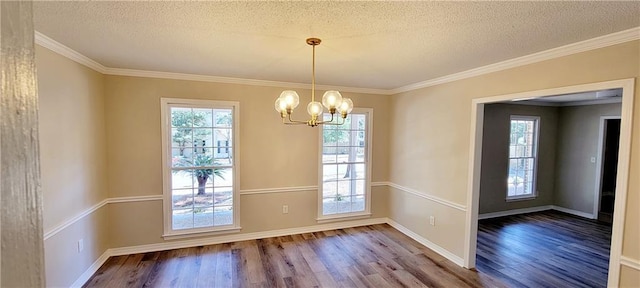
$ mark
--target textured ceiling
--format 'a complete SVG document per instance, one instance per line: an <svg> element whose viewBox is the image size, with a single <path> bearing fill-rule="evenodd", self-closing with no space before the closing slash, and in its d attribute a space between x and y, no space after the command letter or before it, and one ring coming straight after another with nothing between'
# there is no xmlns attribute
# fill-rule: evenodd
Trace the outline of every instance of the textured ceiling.
<svg viewBox="0 0 640 288"><path fill-rule="evenodd" d="M306 37L320 37L323 41L317 49L317 84L384 89L390 89L498 62L640 26L640 2L299 2L93 2L34 2L34 19L36 30L75 50L107 67L303 83L310 83L311 49L305 42Z"/></svg>

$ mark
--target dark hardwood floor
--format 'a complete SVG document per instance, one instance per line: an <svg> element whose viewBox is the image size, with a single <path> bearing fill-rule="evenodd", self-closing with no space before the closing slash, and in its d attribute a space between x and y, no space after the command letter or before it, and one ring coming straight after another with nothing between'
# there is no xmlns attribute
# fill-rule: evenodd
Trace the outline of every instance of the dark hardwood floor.
<svg viewBox="0 0 640 288"><path fill-rule="evenodd" d="M611 236L611 227L603 223L555 211L544 211L535 213L480 220L478 229L477 270L484 274L500 279L509 286L516 287L606 287Z"/></svg>
<svg viewBox="0 0 640 288"><path fill-rule="evenodd" d="M112 257L86 282L85 287L505 287L500 282L487 275L460 267L406 236L388 225L384 224L255 240L123 256Z"/></svg>

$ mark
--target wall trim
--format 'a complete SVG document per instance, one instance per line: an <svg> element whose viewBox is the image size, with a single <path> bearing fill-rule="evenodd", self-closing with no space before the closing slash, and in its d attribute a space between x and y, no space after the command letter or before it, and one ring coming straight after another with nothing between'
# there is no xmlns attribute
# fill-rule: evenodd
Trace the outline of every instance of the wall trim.
<svg viewBox="0 0 640 288"><path fill-rule="evenodd" d="M259 232L255 232L239 234L230 234L212 237L203 238L150 244L124 247L113 248L109 249L109 254L112 256L127 255L131 254L144 253L206 245L211 245L231 242L251 240L274 237L322 231L348 228L353 227L381 224L387 223L387 218L373 218L369 219L356 220L332 223L301 227L274 230Z"/></svg>
<svg viewBox="0 0 640 288"><path fill-rule="evenodd" d="M292 186L290 187L278 187L272 188L252 189L248 189L240 190L240 195L263 194L276 193L293 192L310 191L317 190L319 186Z"/></svg>
<svg viewBox="0 0 640 288"><path fill-rule="evenodd" d="M412 194L432 201L464 212L467 209L466 206L444 199L416 190L406 187L390 182L388 182L388 186L392 187L410 194Z"/></svg>
<svg viewBox="0 0 640 288"><path fill-rule="evenodd" d="M80 220L86 216L94 212L107 204L126 203L133 202L156 201L163 200L163 195L145 195L143 196L115 197L105 199L75 216L67 220L44 233L44 240L46 240ZM258 189L248 189L240 191L240 195L265 194L274 193L297 192L317 190L319 186L293 186L291 187L282 187ZM384 186L389 186L390 182L372 182L371 187Z"/></svg>
<svg viewBox="0 0 640 288"><path fill-rule="evenodd" d="M494 218L515 215L537 212L549 210L554 210L581 217L591 219L595 219L593 214L571 209L559 206L553 205L542 205L544 206L528 207L529 208L514 209L496 212L479 214L478 216L478 220Z"/></svg>
<svg viewBox="0 0 640 288"><path fill-rule="evenodd" d="M586 40L562 46L520 57L507 60L484 66L416 83L396 88L391 90L392 94L396 94L433 86L469 78L535 63L570 55L615 45L640 39L640 26L629 29Z"/></svg>
<svg viewBox="0 0 640 288"><path fill-rule="evenodd" d="M502 211L487 213L479 214L478 219L478 220L495 218L514 215L524 214L528 213L539 212L553 209L553 205L546 205L542 206L530 207L528 208L514 209Z"/></svg>
<svg viewBox="0 0 640 288"><path fill-rule="evenodd" d="M463 266L463 259L438 245L430 241L391 219L384 217L379 218L365 219L323 224L301 227L240 234L234 234L196 239L176 241L143 245L113 248L107 249L70 287L80 287L85 284L98 269L107 261L109 257L159 251L225 243L251 240L307 233L364 226L380 224L388 224L402 233L451 261L459 266Z"/></svg>
<svg viewBox="0 0 640 288"><path fill-rule="evenodd" d="M59 54L67 58L103 74L107 71L106 67L99 63L76 51L68 47L37 31L34 31L35 43L50 50Z"/></svg>
<svg viewBox="0 0 640 288"><path fill-rule="evenodd" d="M454 254L442 247L430 241L425 238L414 232L408 228L391 219L387 219L387 224L423 245L432 250L451 261L456 264L462 267L465 261L460 257Z"/></svg>
<svg viewBox="0 0 640 288"><path fill-rule="evenodd" d="M107 198L108 204L118 203L137 202L148 201L152 201L163 200L163 195L146 195L144 196L138 196L122 197L108 198L108 200Z"/></svg>
<svg viewBox="0 0 640 288"><path fill-rule="evenodd" d="M108 204L108 199L105 199L92 206L84 211L73 217L56 226L50 230L44 233L43 237L45 241L61 231L72 225L85 217L101 208L107 204Z"/></svg>
<svg viewBox="0 0 640 288"><path fill-rule="evenodd" d="M153 78L170 79L196 81L232 84L236 84L256 86L278 87L282 87L298 89L309 89L310 85L306 83L283 82L279 81L264 80L239 78L205 75L197 74L193 74L166 72L142 70L115 68L106 68L103 74L110 75ZM391 94L390 90L369 88L326 85L316 85L317 90L337 90L345 92L372 94L387 95Z"/></svg>
<svg viewBox="0 0 640 288"><path fill-rule="evenodd" d="M577 216L586 218L591 219L595 219L594 214L567 208L559 206L553 205L552 204L552 209L558 211L570 214Z"/></svg>
<svg viewBox="0 0 640 288"><path fill-rule="evenodd" d="M69 287L71 287L75 288L76 287L82 287L98 270L112 255L111 256L110 252L108 248L103 254L98 257L86 271Z"/></svg>
<svg viewBox="0 0 640 288"><path fill-rule="evenodd" d="M557 58L640 39L640 26L629 29L574 43L531 54L468 70L407 85L391 89L380 89L322 85L316 87L321 90L330 90L335 89L347 92L388 95L392 95L482 75ZM40 32L35 31L35 43L103 74L123 76L144 77L198 81L235 84L304 89L309 89L309 84L251 79L166 72L128 69L107 67L54 40Z"/></svg>
<svg viewBox="0 0 640 288"><path fill-rule="evenodd" d="M639 271L640 271L640 260L639 260L624 256L621 256L620 259L620 264L636 270Z"/></svg>

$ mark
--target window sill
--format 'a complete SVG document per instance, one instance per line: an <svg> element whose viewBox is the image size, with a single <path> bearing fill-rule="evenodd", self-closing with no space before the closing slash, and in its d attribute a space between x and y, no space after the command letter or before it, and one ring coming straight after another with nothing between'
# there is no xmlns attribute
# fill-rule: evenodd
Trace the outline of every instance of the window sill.
<svg viewBox="0 0 640 288"><path fill-rule="evenodd" d="M354 220L366 218L370 218L372 214L368 212L363 212L361 213L354 213L338 215L325 216L319 217L316 219L318 223L326 223L333 222L350 220Z"/></svg>
<svg viewBox="0 0 640 288"><path fill-rule="evenodd" d="M532 196L518 197L510 198L506 198L505 202L514 202L521 201L534 200L538 197L534 195Z"/></svg>
<svg viewBox="0 0 640 288"><path fill-rule="evenodd" d="M173 240L178 239L193 238L209 236L213 236L240 232L241 227L231 227L223 229L210 231L201 231L191 232L187 231L183 232L178 232L163 234L162 237L166 240Z"/></svg>

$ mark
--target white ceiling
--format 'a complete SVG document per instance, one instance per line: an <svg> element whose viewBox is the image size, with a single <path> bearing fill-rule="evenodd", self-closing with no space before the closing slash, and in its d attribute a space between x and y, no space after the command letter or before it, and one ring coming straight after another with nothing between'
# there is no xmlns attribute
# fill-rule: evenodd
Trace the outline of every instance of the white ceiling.
<svg viewBox="0 0 640 288"><path fill-rule="evenodd" d="M324 41L317 48L317 84L382 89L391 89L431 79L640 26L640 2L353 2L92 2L34 2L34 19L36 30L107 67L301 83L310 83L311 49L304 41L309 37L319 37Z"/></svg>

